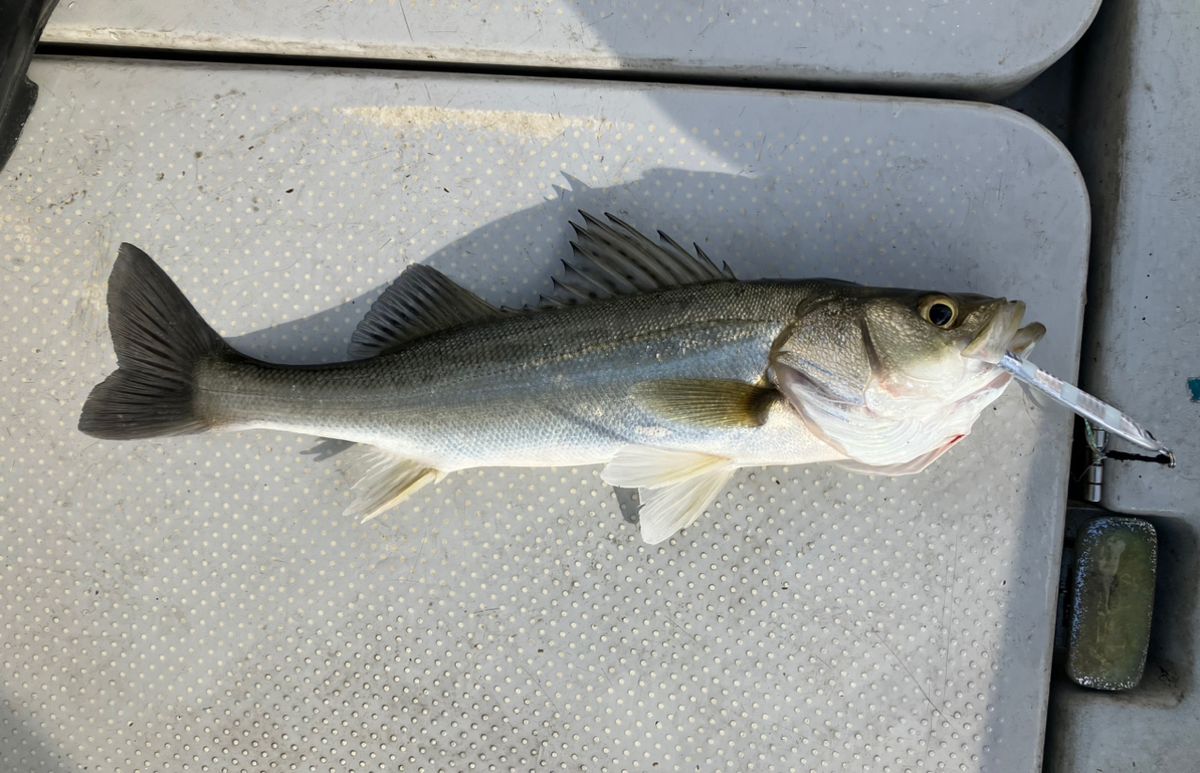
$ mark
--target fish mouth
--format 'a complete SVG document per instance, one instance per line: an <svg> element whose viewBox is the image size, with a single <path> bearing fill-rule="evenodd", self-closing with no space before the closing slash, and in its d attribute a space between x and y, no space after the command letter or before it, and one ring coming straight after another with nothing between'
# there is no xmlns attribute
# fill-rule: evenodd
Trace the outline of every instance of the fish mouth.
<svg viewBox="0 0 1200 773"><path fill-rule="evenodd" d="M1021 327L1026 306L1022 301L996 300L996 309L986 326L973 339L968 342L962 351L963 356L995 364L1008 352L1021 355L1029 351L1047 331L1043 324L1035 322Z"/></svg>

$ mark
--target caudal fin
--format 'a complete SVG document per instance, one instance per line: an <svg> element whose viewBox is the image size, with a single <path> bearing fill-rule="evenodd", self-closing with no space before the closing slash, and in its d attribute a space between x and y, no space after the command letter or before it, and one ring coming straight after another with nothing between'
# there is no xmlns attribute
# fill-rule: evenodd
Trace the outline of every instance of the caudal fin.
<svg viewBox="0 0 1200 773"><path fill-rule="evenodd" d="M232 350L200 315L163 270L144 252L129 244L122 244L109 280L108 293L109 325L119 368L92 390L82 409L78 429L91 436L108 439L129 439L195 433L207 429L207 423L195 408L195 371L198 363L207 358L233 355Z"/></svg>

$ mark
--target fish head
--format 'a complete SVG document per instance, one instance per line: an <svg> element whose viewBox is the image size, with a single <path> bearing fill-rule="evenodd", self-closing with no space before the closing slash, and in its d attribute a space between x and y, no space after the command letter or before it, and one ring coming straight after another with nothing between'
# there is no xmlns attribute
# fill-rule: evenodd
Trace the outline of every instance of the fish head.
<svg viewBox="0 0 1200 773"><path fill-rule="evenodd" d="M1005 352L1026 353L1046 331L1040 323L1022 325L1025 307L1022 302L976 295L830 285L818 300L801 304L793 324L780 336L772 352L769 373L776 386L813 432L844 454L854 467L892 474L918 472L968 434L981 412L1002 393L1012 377L996 365Z"/></svg>
<svg viewBox="0 0 1200 773"><path fill-rule="evenodd" d="M1045 334L1045 327L1038 323L1022 326L1025 309L1024 302L971 294L928 293L897 291L858 299L857 307L865 354L872 363L872 377L877 383L894 382L900 388L926 383L936 390L950 388L956 381L991 372L1006 352L1025 353Z"/></svg>

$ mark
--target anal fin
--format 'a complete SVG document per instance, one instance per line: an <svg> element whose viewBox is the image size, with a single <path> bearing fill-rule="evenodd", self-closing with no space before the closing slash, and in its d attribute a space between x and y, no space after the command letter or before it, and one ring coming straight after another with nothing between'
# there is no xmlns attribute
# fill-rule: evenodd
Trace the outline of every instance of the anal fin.
<svg viewBox="0 0 1200 773"><path fill-rule="evenodd" d="M354 455L347 467L347 472L355 481L353 485L354 499L343 514L357 516L364 522L371 520L408 498L422 487L439 479L443 473L425 464L405 458L371 446L357 446L350 450Z"/></svg>

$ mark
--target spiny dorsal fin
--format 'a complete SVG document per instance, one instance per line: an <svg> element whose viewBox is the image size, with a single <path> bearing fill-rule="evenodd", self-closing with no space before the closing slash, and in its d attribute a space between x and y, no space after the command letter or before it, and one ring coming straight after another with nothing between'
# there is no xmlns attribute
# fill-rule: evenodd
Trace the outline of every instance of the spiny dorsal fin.
<svg viewBox="0 0 1200 773"><path fill-rule="evenodd" d="M732 380L702 379L667 379L639 383L631 390L635 401L648 411L670 421L711 428L757 427L764 424L770 405L781 396L775 389Z"/></svg>
<svg viewBox="0 0 1200 773"><path fill-rule="evenodd" d="M397 348L403 344L429 334L497 316L500 311L433 268L422 264L408 266L374 303L353 334L348 353L355 358L368 358Z"/></svg>
<svg viewBox="0 0 1200 773"><path fill-rule="evenodd" d="M661 244L656 244L620 218L606 212L607 223L583 211L579 211L586 224L571 223L577 238L572 242L575 258L572 262L564 261L564 272L554 279L554 291L542 299L543 306L554 307L696 283L735 279L727 263L718 268L697 244L693 255L660 231Z"/></svg>
<svg viewBox="0 0 1200 773"><path fill-rule="evenodd" d="M425 485L442 477L439 471L419 462L400 457L375 447L355 445L349 451L351 456L347 464L347 475L353 479L354 501L345 509L344 514L359 516L363 522L371 520L409 497Z"/></svg>

